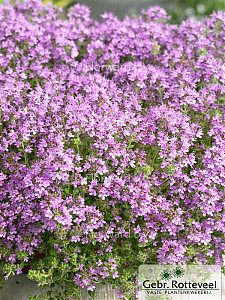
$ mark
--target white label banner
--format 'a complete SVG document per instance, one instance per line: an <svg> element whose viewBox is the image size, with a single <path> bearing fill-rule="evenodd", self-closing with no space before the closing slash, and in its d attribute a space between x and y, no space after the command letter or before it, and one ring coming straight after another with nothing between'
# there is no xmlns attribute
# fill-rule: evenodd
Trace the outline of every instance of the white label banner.
<svg viewBox="0 0 225 300"><path fill-rule="evenodd" d="M221 267L217 265L143 265L139 267L138 284L138 299L143 300L214 300L222 300L222 276Z"/></svg>

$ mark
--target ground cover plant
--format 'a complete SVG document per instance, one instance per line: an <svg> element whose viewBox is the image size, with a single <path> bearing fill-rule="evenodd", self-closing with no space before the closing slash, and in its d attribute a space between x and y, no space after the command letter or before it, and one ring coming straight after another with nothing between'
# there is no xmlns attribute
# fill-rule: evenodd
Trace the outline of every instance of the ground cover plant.
<svg viewBox="0 0 225 300"><path fill-rule="evenodd" d="M178 26L169 24L166 12L158 7L151 8L135 18L126 17L122 22L111 14L104 14L102 24L89 18L89 8L77 4L70 10L67 20L58 19L59 10L50 5L44 6L39 1L30 1L0 4L0 244L1 284L10 276L26 270L29 277L50 290L42 299L79 299L79 287L86 287L93 295L96 283L107 281L113 284L120 299L135 299L136 288L135 275L139 265L146 263L166 264L191 263L223 264L222 256L225 249L225 219L224 204L225 164L225 124L224 120L225 80L225 12L213 13L209 18L193 23L189 19ZM65 288L61 293L50 294L55 285Z"/></svg>

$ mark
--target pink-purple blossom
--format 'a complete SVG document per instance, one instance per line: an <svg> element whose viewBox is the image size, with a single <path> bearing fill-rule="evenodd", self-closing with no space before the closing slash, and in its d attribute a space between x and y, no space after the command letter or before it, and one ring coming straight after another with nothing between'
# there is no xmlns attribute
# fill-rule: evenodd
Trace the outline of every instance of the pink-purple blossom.
<svg viewBox="0 0 225 300"><path fill-rule="evenodd" d="M131 275L140 264L153 262L162 264L188 263L193 261L223 264L222 258L225 248L224 230L225 226L224 200L225 174L225 82L224 63L225 13L220 12L195 23L188 20L178 26L167 23L169 18L163 9L155 7L143 12L136 18L126 17L122 22L111 14L104 14L102 23L92 20L88 8L77 3L71 10L67 20L61 20L57 9L50 4L45 6L39 1L16 1L14 6L6 2L0 6L0 235L0 247L1 265L9 264L16 269L9 274L20 273L24 266L31 266L30 277L42 281L38 265L43 264L59 281L68 280L93 292L96 282L107 280L117 283L116 289L121 298L124 292L120 278L128 269ZM37 251L49 258L38 262L35 255ZM7 269L2 276L8 279Z"/></svg>

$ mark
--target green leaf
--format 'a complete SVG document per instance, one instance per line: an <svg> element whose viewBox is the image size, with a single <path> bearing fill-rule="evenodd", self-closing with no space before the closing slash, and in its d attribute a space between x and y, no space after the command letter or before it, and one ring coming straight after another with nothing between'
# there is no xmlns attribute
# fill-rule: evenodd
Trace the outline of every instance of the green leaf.
<svg viewBox="0 0 225 300"><path fill-rule="evenodd" d="M32 296L34 295L29 295L29 298L27 299L32 300L38 300L37 296L36 295Z"/></svg>

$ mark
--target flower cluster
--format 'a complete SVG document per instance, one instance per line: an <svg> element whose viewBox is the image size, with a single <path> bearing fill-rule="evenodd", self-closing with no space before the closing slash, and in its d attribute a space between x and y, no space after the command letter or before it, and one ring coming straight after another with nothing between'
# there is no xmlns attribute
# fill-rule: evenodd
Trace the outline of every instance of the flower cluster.
<svg viewBox="0 0 225 300"><path fill-rule="evenodd" d="M219 12L200 22L185 21L179 26L169 24L166 12L158 7L151 8L135 18L127 17L121 21L111 14L104 14L100 23L90 18L88 8L78 4L71 9L66 20L60 20L60 11L50 4L45 6L36 0L15 1L14 6L7 2L0 7L0 244L1 283L11 275L20 273L26 268L30 278L38 281L41 286L53 288L56 283L66 287L63 293L55 292L58 299L71 299L79 294L79 287L94 291L96 282L106 281L113 283L119 298L135 299L135 273L139 265L146 263L174 264L183 263L223 264L222 256L225 249L225 192L225 45L225 13Z"/></svg>

